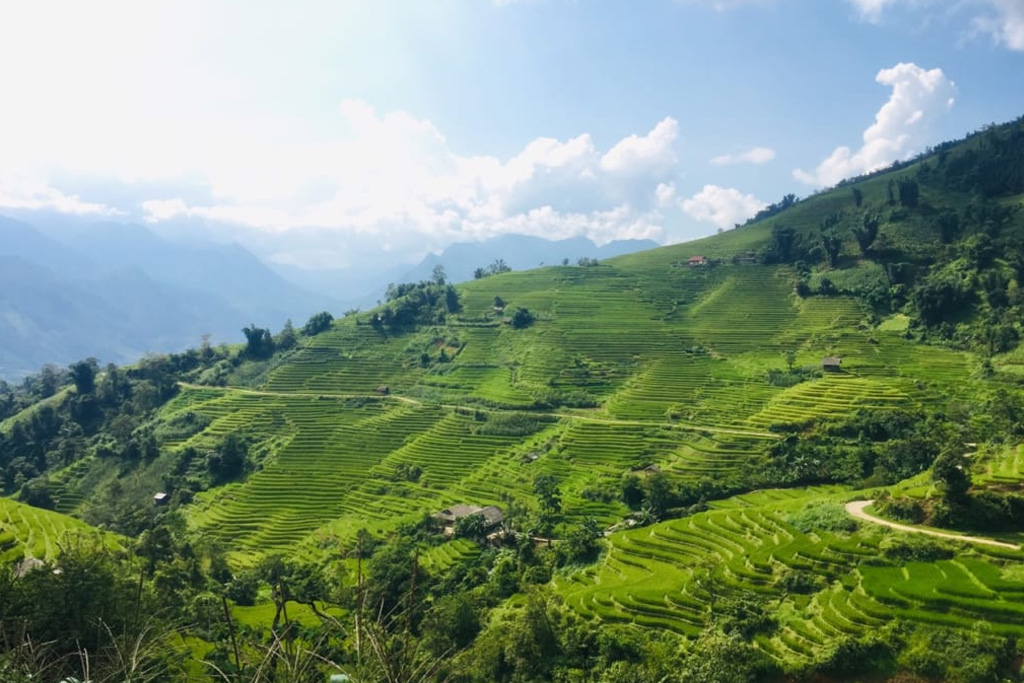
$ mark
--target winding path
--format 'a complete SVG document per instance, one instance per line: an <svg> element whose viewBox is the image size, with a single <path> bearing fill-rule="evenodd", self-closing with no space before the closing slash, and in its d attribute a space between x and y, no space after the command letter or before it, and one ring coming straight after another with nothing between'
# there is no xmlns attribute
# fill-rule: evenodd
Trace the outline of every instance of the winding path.
<svg viewBox="0 0 1024 683"><path fill-rule="evenodd" d="M918 527L901 524L873 516L865 512L865 508L872 504L875 500L852 501L845 505L846 512L856 518L864 521L911 533L916 533L954 540L1017 550L1022 548L1018 545L1004 542L989 538L966 535L961 535Z"/></svg>

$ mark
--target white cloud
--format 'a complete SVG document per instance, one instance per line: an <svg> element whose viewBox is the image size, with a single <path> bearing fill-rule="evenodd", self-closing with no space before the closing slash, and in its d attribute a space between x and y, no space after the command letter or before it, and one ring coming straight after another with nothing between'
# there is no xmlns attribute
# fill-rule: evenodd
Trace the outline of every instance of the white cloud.
<svg viewBox="0 0 1024 683"><path fill-rule="evenodd" d="M724 229L743 222L765 207L766 203L759 200L752 195L746 195L734 188L725 188L715 185L707 184L701 191L682 201L680 205L684 212L696 220L714 225Z"/></svg>
<svg viewBox="0 0 1024 683"><path fill-rule="evenodd" d="M557 238L584 235L600 242L624 238L661 236L663 220L657 209L671 206L676 159L674 148L679 124L667 117L643 135L628 135L602 154L588 133L563 141L541 136L506 161L490 156L461 156L449 148L442 133L430 122L403 112L380 114L364 101L346 100L339 108L344 133L316 146L289 146L257 140L237 164L213 164L206 172L214 202L190 203L179 197L154 198L141 204L147 221L157 222L185 216L275 230L311 226L353 231L436 246L455 240L478 240L511 231Z"/></svg>
<svg viewBox="0 0 1024 683"><path fill-rule="evenodd" d="M863 18L873 23L879 22L886 8L899 4L915 6L924 6L944 3L949 6L952 13L969 12L980 6L986 8L970 19L971 33L989 35L995 43L1016 51L1024 51L1024 2L1020 0L969 0L957 2L953 0L847 0L857 8Z"/></svg>
<svg viewBox="0 0 1024 683"><path fill-rule="evenodd" d="M741 152L716 156L710 160L710 164L722 166L747 163L757 165L764 164L774 159L776 154L773 149L766 147L755 147L748 150Z"/></svg>
<svg viewBox="0 0 1024 683"><path fill-rule="evenodd" d="M666 208L672 205L676 196L676 189L673 182L667 183L659 183L655 190L656 201L659 208Z"/></svg>
<svg viewBox="0 0 1024 683"><path fill-rule="evenodd" d="M992 9L991 13L978 16L972 20L972 27L979 32L989 34L997 44L1002 44L1013 50L1024 51L1024 3L1020 0L989 0Z"/></svg>
<svg viewBox="0 0 1024 683"><path fill-rule="evenodd" d="M678 122L669 116L661 121L645 136L631 135L620 141L603 156L600 161L601 168L608 171L627 174L639 171L663 170L675 164L676 156L673 146L678 134Z"/></svg>
<svg viewBox="0 0 1024 683"><path fill-rule="evenodd" d="M902 0L848 0L857 7L863 18L872 22L878 22L881 18L882 13L887 6Z"/></svg>
<svg viewBox="0 0 1024 683"><path fill-rule="evenodd" d="M952 106L954 101L955 85L939 68L926 70L912 63L901 63L891 68L879 71L875 81L892 88L890 98L876 114L875 121L863 134L863 145L855 152L846 146L837 147L812 173L799 169L792 172L795 178L810 185L831 186L845 178L877 170L912 154L925 142L926 127L931 120Z"/></svg>
<svg viewBox="0 0 1024 683"><path fill-rule="evenodd" d="M0 168L0 207L31 210L48 209L64 213L80 215L101 215L110 216L121 213L115 209L99 203L83 201L76 195L68 195L50 186L46 180L17 172L5 172Z"/></svg>

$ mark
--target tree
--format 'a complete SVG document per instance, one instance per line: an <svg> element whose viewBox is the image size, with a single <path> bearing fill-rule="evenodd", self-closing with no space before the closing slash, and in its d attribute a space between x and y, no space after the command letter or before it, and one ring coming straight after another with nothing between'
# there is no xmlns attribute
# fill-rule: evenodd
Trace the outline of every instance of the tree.
<svg viewBox="0 0 1024 683"><path fill-rule="evenodd" d="M509 272L512 270L501 258L497 258L488 268L488 274L494 275Z"/></svg>
<svg viewBox="0 0 1024 683"><path fill-rule="evenodd" d="M76 388L76 392L80 395L91 394L95 389L95 378L98 371L98 362L94 357L74 363L70 367L71 375Z"/></svg>
<svg viewBox="0 0 1024 683"><path fill-rule="evenodd" d="M899 200L902 205L910 208L917 207L919 202L919 186L917 182L910 178L902 178L898 180L898 190Z"/></svg>
<svg viewBox="0 0 1024 683"><path fill-rule="evenodd" d="M486 520L482 514L472 514L458 519L455 523L454 528L454 532L457 537L472 539L483 539L486 534L487 527Z"/></svg>
<svg viewBox="0 0 1024 683"><path fill-rule="evenodd" d="M213 479L213 484L220 484L237 479L242 476L247 468L247 459L248 447L235 433L228 435L217 450L209 455L207 461L209 471Z"/></svg>
<svg viewBox="0 0 1024 683"><path fill-rule="evenodd" d="M766 259L769 262L789 263L792 260L797 247L800 241L800 237L792 227L777 225L772 229L771 241Z"/></svg>
<svg viewBox="0 0 1024 683"><path fill-rule="evenodd" d="M61 372L57 366L53 364L47 364L42 367L38 377L37 383L39 394L41 398L46 398L55 394L57 389L62 382Z"/></svg>
<svg viewBox="0 0 1024 683"><path fill-rule="evenodd" d="M660 519L668 509L675 501L675 490L667 476L660 472L654 472L645 477L642 484L644 492L645 507L655 519Z"/></svg>
<svg viewBox="0 0 1024 683"><path fill-rule="evenodd" d="M280 349L285 350L289 349L295 346L297 342L296 334L291 319L288 319L275 341L275 346Z"/></svg>
<svg viewBox="0 0 1024 683"><path fill-rule="evenodd" d="M843 244L843 240L834 232L827 232L821 236L822 247L826 254L828 262L831 267L836 267Z"/></svg>
<svg viewBox="0 0 1024 683"><path fill-rule="evenodd" d="M270 357L274 351L274 343L273 338L269 329L259 328L252 324L242 330L246 338L246 347L243 353L250 357L260 359Z"/></svg>
<svg viewBox="0 0 1024 683"><path fill-rule="evenodd" d="M854 187L851 188L856 208L861 208L863 201L863 192L858 188Z"/></svg>
<svg viewBox="0 0 1024 683"><path fill-rule="evenodd" d="M447 277L445 269L442 264L438 264L433 267L431 279L433 283L440 286L444 286L447 282Z"/></svg>
<svg viewBox="0 0 1024 683"><path fill-rule="evenodd" d="M505 301L499 296L495 296L493 302L493 308L497 310L503 310L505 307Z"/></svg>
<svg viewBox="0 0 1024 683"><path fill-rule="evenodd" d="M959 215L954 211L947 209L940 213L936 220L940 233L940 239L943 244L951 244L960 232L960 224Z"/></svg>
<svg viewBox="0 0 1024 683"><path fill-rule="evenodd" d="M862 225L853 228L852 232L856 240L861 251L862 255L866 256L869 248L874 242L878 235L880 219L876 214L869 213L865 213L862 220Z"/></svg>
<svg viewBox="0 0 1024 683"><path fill-rule="evenodd" d="M479 268L474 269L473 275L475 279L481 279L487 276L488 274L487 270L482 267L477 267Z"/></svg>
<svg viewBox="0 0 1024 683"><path fill-rule="evenodd" d="M312 315L303 328L303 333L307 336L314 336L330 329L334 319L329 312L323 311Z"/></svg>
<svg viewBox="0 0 1024 683"><path fill-rule="evenodd" d="M948 502L952 504L963 504L967 499L967 493L971 486L971 478L969 472L969 460L963 453L963 447L955 442L946 447L936 458L932 467L932 478L939 486Z"/></svg>
<svg viewBox="0 0 1024 683"><path fill-rule="evenodd" d="M561 493L558 480L554 475L546 474L542 474L537 476L534 480L534 492L542 509L551 513L557 514L561 512Z"/></svg>
<svg viewBox="0 0 1024 683"><path fill-rule="evenodd" d="M535 319L532 313L523 307L518 307L511 317L511 324L514 329L521 329L527 327L533 323Z"/></svg>

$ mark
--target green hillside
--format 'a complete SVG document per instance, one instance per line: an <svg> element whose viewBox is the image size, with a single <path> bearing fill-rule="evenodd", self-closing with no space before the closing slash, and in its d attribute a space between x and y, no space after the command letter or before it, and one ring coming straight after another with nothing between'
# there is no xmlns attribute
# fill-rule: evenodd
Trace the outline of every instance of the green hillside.
<svg viewBox="0 0 1024 683"><path fill-rule="evenodd" d="M544 584L569 610L558 618L602 628L625 624L701 640L715 631L734 635L775 673L850 672L840 661L854 647L875 648L879 632L910 651L936 626L971 644L976 623L999 637L1023 637L1024 483L1024 389L1020 343L1024 308L1024 123L1017 121L942 146L929 155L800 201L788 197L745 226L700 240L597 262L492 274L454 288L442 280L394 286L380 308L273 334L251 327L244 348L197 349L123 369L76 366L57 382L76 386L49 397L30 381L23 392L6 391L0 433L3 492L151 541L164 523L197 555L191 571L220 573L230 599L278 621L284 557L345 568L347 592L335 603L355 611L366 540L385 542L404 562L415 555L411 597L420 566L439 582L428 603L461 586L495 614L480 643L532 604L514 596ZM0 499L0 546L50 559L66 518ZM504 550L489 548L461 528L454 542L431 531L429 514L460 504L501 506L509 533ZM938 539L852 518L843 505L870 498L879 517L980 535L983 541ZM170 494L166 509L151 502L157 491ZM253 593L232 592L245 576ZM394 593L379 604L402 608Z"/></svg>

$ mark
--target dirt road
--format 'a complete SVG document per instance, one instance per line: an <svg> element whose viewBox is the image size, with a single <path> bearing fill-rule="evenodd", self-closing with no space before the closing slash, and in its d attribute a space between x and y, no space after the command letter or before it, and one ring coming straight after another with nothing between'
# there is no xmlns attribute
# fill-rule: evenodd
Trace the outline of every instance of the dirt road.
<svg viewBox="0 0 1024 683"><path fill-rule="evenodd" d="M865 508L872 504L874 500L856 501L847 503L845 507L847 513L856 518L867 522L884 526L909 533L917 533L954 540L1017 550L1021 549L1019 545L1004 542L989 538L956 534L900 524L876 517L865 512Z"/></svg>

